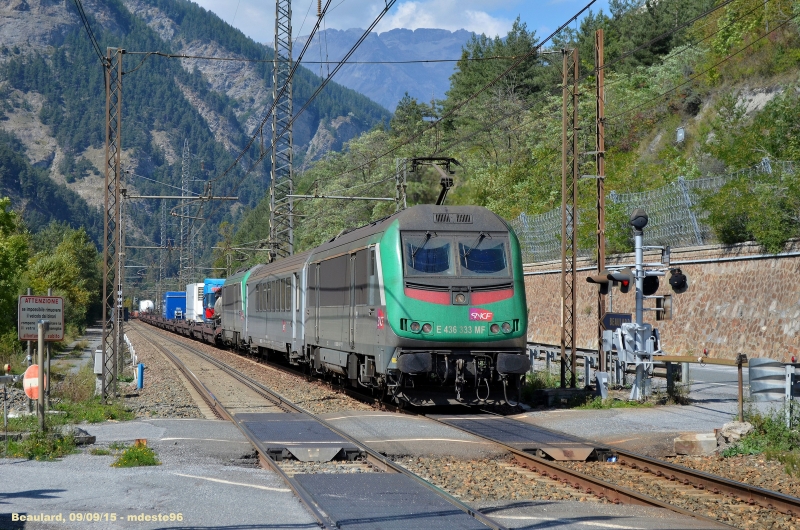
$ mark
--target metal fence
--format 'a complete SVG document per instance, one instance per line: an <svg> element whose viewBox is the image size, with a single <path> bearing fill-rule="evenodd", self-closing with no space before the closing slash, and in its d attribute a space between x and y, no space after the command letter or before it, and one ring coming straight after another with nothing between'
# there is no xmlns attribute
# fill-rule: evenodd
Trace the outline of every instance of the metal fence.
<svg viewBox="0 0 800 530"><path fill-rule="evenodd" d="M719 190L727 183L742 177L754 177L779 171L783 174L795 172L795 164L790 161L776 161L765 158L755 166L724 175L697 179L685 179L682 175L677 181L660 188L641 192L625 193L610 192L606 198L607 208L617 206L629 213L636 208L642 208L648 213L647 245L668 245L674 248L718 243L710 227L704 221L708 214L698 205L700 193L713 193ZM528 263L555 260L561 258L561 209L556 209L539 215L521 214L510 222L520 240L524 262ZM594 247L577 251L580 256L594 256ZM581 214L595 216L595 211L578 210L578 219L580 223Z"/></svg>

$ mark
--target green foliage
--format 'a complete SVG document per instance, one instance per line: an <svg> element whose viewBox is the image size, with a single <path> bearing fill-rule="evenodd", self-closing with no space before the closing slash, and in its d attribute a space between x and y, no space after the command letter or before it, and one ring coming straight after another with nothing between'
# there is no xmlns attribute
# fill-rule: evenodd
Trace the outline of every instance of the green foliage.
<svg viewBox="0 0 800 530"><path fill-rule="evenodd" d="M134 419L134 414L125 408L123 404L117 401L108 404L102 403L98 397L93 397L85 401L79 402L65 401L54 406L54 410L59 410L65 412L64 418L71 419L71 422L78 423L82 422L95 423L103 422L108 420L123 421Z"/></svg>
<svg viewBox="0 0 800 530"><path fill-rule="evenodd" d="M124 449L112 465L112 467L130 467L149 466L160 465L160 461L157 459L155 451L143 444L138 444Z"/></svg>
<svg viewBox="0 0 800 530"><path fill-rule="evenodd" d="M20 286L20 276L24 269L29 255L28 246L28 236L23 230L16 213L10 209L11 202L9 198L0 198L0 335L4 336L14 330L16 323L16 316L17 296ZM4 350L3 354L11 353Z"/></svg>
<svg viewBox="0 0 800 530"><path fill-rule="evenodd" d="M254 208L264 195L269 181L269 157L259 164L257 148L243 157L238 166L234 165L236 151L245 145L254 123L262 118L242 109L253 105L251 101L237 100L214 88L199 70L186 70L179 61L155 56L123 55L124 84L123 143L130 170L125 183L144 195L161 195L170 190L162 184L179 186L182 169L180 157L186 139L191 153L189 171L196 182L217 177L213 187L216 195L239 195L240 201L202 211L209 218L198 239L207 240L198 259L209 258L217 226L223 221L237 222L240 210ZM22 55L6 49L0 71L4 91L18 90L42 96L43 102L39 116L66 156L58 168L68 181L79 180L95 171L84 155L87 148L101 149L104 144L105 115L103 71L81 26L72 26L59 36L57 44L39 54ZM86 12L102 50L109 46L135 50L158 50L169 53L185 43L214 41L230 54L258 61L249 64L268 91L272 81L272 63L260 61L272 59L272 48L256 43L195 3L170 0L154 0L148 3L176 21L174 38L166 42L144 20L131 14L120 0L102 2L103 22L93 19L94 8ZM88 233L97 243L102 241L102 217L74 194L50 181L46 173L24 162L24 151L18 142L9 150L22 158L10 160L18 165L5 172L4 132L0 136L0 193L11 196L16 207L26 199L23 217L34 232L54 220L67 222L74 227L86 224ZM355 91L330 83L304 114L301 128L295 128L295 141L307 142L322 121L351 113L362 130L389 120L389 112ZM160 217L154 214L152 203L137 200L125 208L138 237L148 244L161 244ZM295 110L304 104L322 81L302 66L293 79ZM213 112L225 121L224 142L218 141L207 122L190 100ZM130 250L127 257L134 262L150 262L153 253ZM175 217L168 217L167 237L173 241L176 234ZM201 192L201 184L192 183L192 192ZM168 154L175 152L180 160L170 162ZM243 168L256 167L245 179ZM168 208L175 207L178 201L169 201ZM175 271L168 267L166 273L171 277Z"/></svg>
<svg viewBox="0 0 800 530"><path fill-rule="evenodd" d="M786 408L776 408L764 413L750 406L745 412L745 421L750 422L754 428L753 432L743 437L734 445L726 449L722 454L725 457L740 455L759 454L769 451L773 453L795 451L800 448L800 432L797 428L791 429L786 426ZM792 425L797 426L800 422L800 410L795 406L791 413Z"/></svg>
<svg viewBox="0 0 800 530"><path fill-rule="evenodd" d="M766 454L767 458L771 460L776 460L784 464L786 473L790 476L800 478L800 452L796 451L788 452L783 452L767 451Z"/></svg>
<svg viewBox="0 0 800 530"><path fill-rule="evenodd" d="M99 210L91 207L75 192L51 180L46 172L31 166L25 154L25 150L20 141L10 133L0 131L0 195L8 195L29 229L35 232L54 222L66 223L73 227L83 226L94 240L99 242L102 238L102 218Z"/></svg>
<svg viewBox="0 0 800 530"><path fill-rule="evenodd" d="M483 205L507 219L551 211L561 205L562 139L561 48L578 47L583 79L580 90L578 142L582 153L594 148L593 50L596 28L605 29L606 192L641 192L676 182L678 176L693 179L749 167L766 157L800 162L800 98L796 87L782 78L769 82L783 86L783 92L760 110L746 110L753 94L737 92L728 82L752 80L748 85L764 86L763 76L796 69L800 46L796 22L786 23L785 13L800 13L796 0L771 0L766 8L759 0L738 0L661 39L654 38L689 21L714 6L713 0L612 0L609 13L593 13L583 19L579 29L559 33L546 54L531 54L510 76L462 104L517 58L537 49L538 37L518 20L505 38L476 36L465 45L445 99L429 105L407 97L401 101L387 131L377 128L350 142L343 151L314 162L298 179L298 193L394 196L394 158L445 154L461 161L447 203ZM701 218L712 226L721 241L731 243L754 239L773 252L780 250L788 238L798 236L800 193L795 176L776 173L728 185L717 197L701 197ZM392 204L321 200L298 202L295 226L296 249L308 249L342 232L393 212ZM632 251L632 235L628 220L630 213L612 201L606 201L606 254ZM579 210L592 213L579 215L578 239L581 250L593 249L596 241L594 208L595 182L586 178L578 183ZM223 237L238 243L266 240L268 203L264 202L251 210L236 234ZM422 171L410 175L408 204L431 203L438 192L438 177L432 172ZM578 168L580 176L597 174L593 158L581 156ZM688 140L675 144L674 129L685 126ZM454 115L432 129L429 122L456 109ZM728 59L728 54L750 43L757 43ZM710 74L688 80L719 62ZM769 38L757 41L766 27L772 28ZM647 45L631 54L625 53L646 41ZM261 252L251 262L267 260Z"/></svg>
<svg viewBox="0 0 800 530"><path fill-rule="evenodd" d="M71 183L90 175L91 174L99 175L100 173L94 165L86 159L82 157L78 158L74 157L71 153L66 153L62 161L59 165L59 170L65 177L66 182Z"/></svg>
<svg viewBox="0 0 800 530"><path fill-rule="evenodd" d="M556 388L560 388L560 377L558 374L554 374L547 371L540 370L526 375L524 390L529 390L531 391L545 389Z"/></svg>
<svg viewBox="0 0 800 530"><path fill-rule="evenodd" d="M100 256L97 249L83 228L75 230L64 224L53 223L42 232L33 237L33 246L36 252L30 259L26 277L27 282L37 294L46 293L48 288L53 289L53 295L64 297L65 323L80 330L84 329L89 319L97 318L102 314L99 304L100 300L101 282Z"/></svg>
<svg viewBox="0 0 800 530"><path fill-rule="evenodd" d="M15 458L25 458L32 460L50 461L67 455L75 452L76 443L73 437L69 435L65 436L34 430L29 436L18 441L9 441L8 446L8 452L3 456ZM0 443L0 452L5 452L5 446Z"/></svg>
<svg viewBox="0 0 800 530"><path fill-rule="evenodd" d="M776 172L766 173L738 177L725 185L715 194L706 193L701 196L700 204L708 213L706 220L722 243L731 244L751 240L755 240L769 252L776 253L782 251L787 240L800 234L800 221L795 214L800 206L800 180L796 174Z"/></svg>
<svg viewBox="0 0 800 530"><path fill-rule="evenodd" d="M610 398L604 399L598 396L599 397L590 398L584 403L575 408L592 410L599 409L626 408L645 408L654 407L653 403L649 402L632 401L628 400L622 400L614 398Z"/></svg>
<svg viewBox="0 0 800 530"><path fill-rule="evenodd" d="M107 456L112 454L110 450L109 449L101 448L93 448L89 451L91 455L100 456Z"/></svg>

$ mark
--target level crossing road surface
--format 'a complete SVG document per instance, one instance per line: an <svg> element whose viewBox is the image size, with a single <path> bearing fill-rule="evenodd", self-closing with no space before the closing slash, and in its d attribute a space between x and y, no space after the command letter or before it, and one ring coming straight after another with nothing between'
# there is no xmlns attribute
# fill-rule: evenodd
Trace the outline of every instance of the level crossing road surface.
<svg viewBox="0 0 800 530"><path fill-rule="evenodd" d="M190 420L160 419L83 426L93 435L97 436L97 446L116 441L131 443L138 438L146 438L149 446L154 448L161 462L160 466L128 468L111 468L114 456L95 456L85 452L53 462L41 462L18 459L0 459L0 529L129 529L142 530L179 528L252 530L259 529L318 529L316 522L277 475L255 467L251 447L232 423L215 420ZM13 522L13 513L35 516L60 514L65 522ZM102 520L90 523L70 520L80 514L98 514Z"/></svg>
<svg viewBox="0 0 800 530"><path fill-rule="evenodd" d="M575 409L553 409L527 412L514 418L539 426L656 457L674 456L673 441L678 435L692 433L713 433L714 429L722 428L724 424L738 419L738 375L736 367L713 365L691 364L689 378L691 382L688 396L691 404L663 406L648 408L630 408L581 410ZM745 407L752 407L763 412L782 406L782 402L749 403L748 370L743 368L743 382ZM664 379L653 379L654 388L665 385Z"/></svg>

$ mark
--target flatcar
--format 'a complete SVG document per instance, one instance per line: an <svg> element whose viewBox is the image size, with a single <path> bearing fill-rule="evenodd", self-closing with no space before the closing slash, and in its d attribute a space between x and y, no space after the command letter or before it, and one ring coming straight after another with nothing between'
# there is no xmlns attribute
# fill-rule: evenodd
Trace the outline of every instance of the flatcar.
<svg viewBox="0 0 800 530"><path fill-rule="evenodd" d="M239 272L226 280L222 288L221 309L222 343L264 355L280 355L290 362L306 366L309 371L329 375L394 399L419 405L448 402L477 403L503 399L511 385L514 395L530 365L526 350L527 314L519 243L513 231L502 218L482 207L419 205L338 236L313 250Z"/></svg>

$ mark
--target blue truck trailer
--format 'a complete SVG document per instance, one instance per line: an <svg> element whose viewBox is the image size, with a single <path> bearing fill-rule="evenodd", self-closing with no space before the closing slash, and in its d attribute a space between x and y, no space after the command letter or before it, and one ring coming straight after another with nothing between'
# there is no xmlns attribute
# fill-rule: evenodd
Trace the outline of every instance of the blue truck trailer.
<svg viewBox="0 0 800 530"><path fill-rule="evenodd" d="M178 292L166 292L164 296L164 303L162 315L165 318L169 320L181 320L185 318L186 308L186 294L183 290Z"/></svg>

